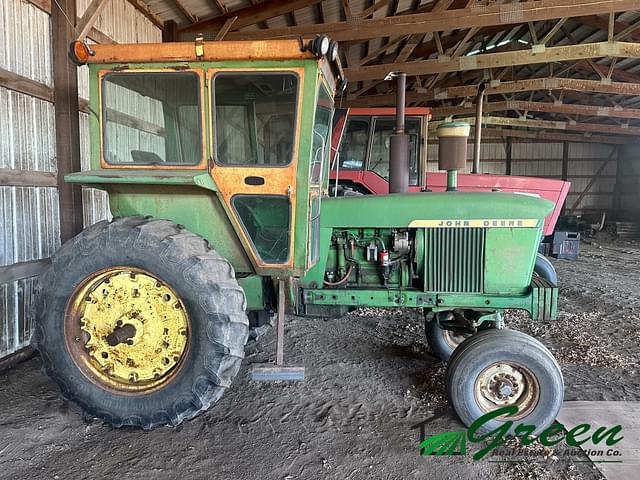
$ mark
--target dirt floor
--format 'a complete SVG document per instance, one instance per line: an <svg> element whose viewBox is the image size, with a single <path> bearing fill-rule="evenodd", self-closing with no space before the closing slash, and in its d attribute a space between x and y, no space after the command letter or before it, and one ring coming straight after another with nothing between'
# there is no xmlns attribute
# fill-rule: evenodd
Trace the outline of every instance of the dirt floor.
<svg viewBox="0 0 640 480"><path fill-rule="evenodd" d="M602 479L594 464L563 460L562 448L541 450L542 455L524 463L475 462L469 457L420 457L418 447L421 423L425 435L463 429L445 401L443 379L444 365L432 356L424 340L422 313L406 310L363 310L340 319L314 320L291 317L287 329L287 361L307 366L307 380L301 383L256 383L249 381L248 366L271 359L275 343L272 331L247 348L246 358L239 376L220 402L206 414L175 429L163 428L148 432L123 429L117 431L96 421L84 420L74 406L62 400L55 385L42 374L38 357L0 375L0 478L41 479L119 478L123 479L186 478L245 479L460 479L482 478L513 479ZM640 355L640 243L604 240L583 245L578 262L554 261L561 281L559 321L547 324L533 324L514 312L507 316L507 326L530 333L544 342L562 363L566 386L566 400L640 400L640 376L637 372Z"/></svg>

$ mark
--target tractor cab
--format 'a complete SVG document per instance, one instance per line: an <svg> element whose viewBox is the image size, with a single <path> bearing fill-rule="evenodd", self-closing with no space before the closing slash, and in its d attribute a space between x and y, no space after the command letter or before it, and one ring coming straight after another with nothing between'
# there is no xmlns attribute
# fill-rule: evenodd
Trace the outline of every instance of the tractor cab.
<svg viewBox="0 0 640 480"><path fill-rule="evenodd" d="M202 42L128 46L96 45L86 59L90 72L90 116L92 139L91 171L69 175L68 181L98 186L109 193L113 215L129 215L132 195L145 200L149 216L174 219L178 210L188 210L185 226L196 231L207 230L205 237L217 242L220 253L241 273L300 275L316 262L319 249L317 234L321 191L327 187L327 181L334 94L344 83L335 44L324 36L308 41L293 40L270 42L267 49L264 42ZM193 208L194 190L199 186L218 193L197 208ZM164 193L148 185L181 185Z"/></svg>
<svg viewBox="0 0 640 480"><path fill-rule="evenodd" d="M352 108L347 110L338 110L334 120L332 144L333 150L332 167L330 175L332 187L337 180L343 189L350 189L360 193L370 193L370 189L376 192L387 193L390 167L390 138L395 132L395 108ZM420 189L426 170L428 123L431 117L431 109L420 107L406 108L405 130L409 138L409 190Z"/></svg>

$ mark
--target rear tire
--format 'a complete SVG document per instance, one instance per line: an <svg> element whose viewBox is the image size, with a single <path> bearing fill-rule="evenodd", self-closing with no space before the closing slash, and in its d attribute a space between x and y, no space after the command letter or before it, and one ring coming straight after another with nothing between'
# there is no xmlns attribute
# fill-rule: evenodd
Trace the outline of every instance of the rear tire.
<svg viewBox="0 0 640 480"><path fill-rule="evenodd" d="M520 424L536 425L535 434L539 433L552 424L560 410L564 395L564 386L562 374L558 363L549 351L537 340L523 333L512 330L487 330L477 334L463 342L454 353L448 365L446 376L446 385L449 401L463 423L468 426L484 414L507 405L519 405L519 414L504 419L514 421L510 433ZM504 422L495 419L485 423L477 433L487 433L499 427ZM498 394L505 395L501 398Z"/></svg>
<svg viewBox="0 0 640 480"><path fill-rule="evenodd" d="M238 286L232 266L211 248L206 240L169 221L135 217L126 217L93 225L65 244L53 257L51 267L40 277L35 330L31 343L39 350L47 373L59 386L66 398L80 405L84 411L116 427L131 426L148 429L165 424L174 426L205 411L220 398L239 370L248 334L244 291ZM132 331L115 346L105 342L117 341L97 333L122 328L111 325L116 318ZM94 305L109 309L96 316ZM113 372L127 372L130 367L129 379ZM176 315L170 308L186 312ZM177 315L177 326L170 322ZM146 358L141 352L152 354ZM178 322L183 317L186 325Z"/></svg>

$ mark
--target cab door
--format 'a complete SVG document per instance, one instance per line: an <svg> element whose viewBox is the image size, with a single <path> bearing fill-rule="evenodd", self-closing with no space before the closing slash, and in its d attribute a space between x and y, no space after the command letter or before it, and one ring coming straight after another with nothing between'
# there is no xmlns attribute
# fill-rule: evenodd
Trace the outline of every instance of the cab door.
<svg viewBox="0 0 640 480"><path fill-rule="evenodd" d="M296 179L300 130L300 110L304 72L302 68L281 69L212 69L208 71L212 125L211 141L213 153L212 175L219 189L219 193L243 243L258 272L262 274L276 273L292 269L294 262L294 237L298 190Z"/></svg>
<svg viewBox="0 0 640 480"><path fill-rule="evenodd" d="M331 129L333 113L333 100L326 85L325 85L320 78L316 101L311 146L309 185L309 221L307 267L309 268L318 262L320 247L320 221L321 199L323 186L328 177L329 159L331 152Z"/></svg>

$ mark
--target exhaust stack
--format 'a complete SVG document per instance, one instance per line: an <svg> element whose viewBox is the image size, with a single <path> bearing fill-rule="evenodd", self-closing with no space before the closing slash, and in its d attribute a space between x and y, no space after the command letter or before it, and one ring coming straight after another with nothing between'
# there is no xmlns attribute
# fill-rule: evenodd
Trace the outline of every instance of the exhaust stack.
<svg viewBox="0 0 640 480"><path fill-rule="evenodd" d="M437 130L437 135L439 139L438 159L439 169L447 171L447 191L457 191L457 171L465 168L467 159L467 142L470 131L470 125L464 122L448 122L440 125Z"/></svg>
<svg viewBox="0 0 640 480"><path fill-rule="evenodd" d="M389 193L404 193L408 192L409 177L409 137L405 132L405 106L406 74L403 72L396 72L389 75L387 79L395 77L397 82L396 91L396 123L394 135L390 136L389 184Z"/></svg>

